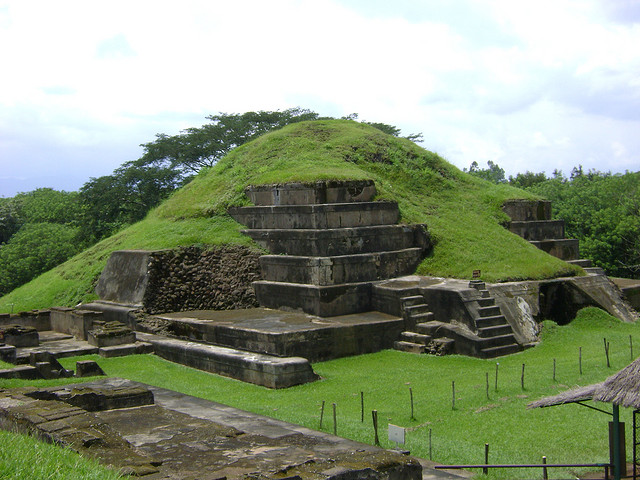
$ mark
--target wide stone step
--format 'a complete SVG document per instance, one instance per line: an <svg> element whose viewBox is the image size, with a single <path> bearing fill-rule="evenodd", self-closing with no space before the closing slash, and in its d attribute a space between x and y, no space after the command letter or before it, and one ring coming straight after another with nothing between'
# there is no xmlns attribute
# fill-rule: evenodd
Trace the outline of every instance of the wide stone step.
<svg viewBox="0 0 640 480"><path fill-rule="evenodd" d="M486 297L488 298L479 298L477 301L480 307L489 307L495 305L495 299L491 297Z"/></svg>
<svg viewBox="0 0 640 480"><path fill-rule="evenodd" d="M326 286L265 281L253 282L257 300L261 306L282 310L298 310L310 314L322 317L328 317L363 312L371 310L371 282L342 284Z"/></svg>
<svg viewBox="0 0 640 480"><path fill-rule="evenodd" d="M321 230L311 229L279 229L275 230L251 229L243 231L261 246L276 255L283 254L301 256L336 256L401 250L416 247L426 249L431 245L425 225L386 225L384 226L375 226Z"/></svg>
<svg viewBox="0 0 640 480"><path fill-rule="evenodd" d="M350 255L325 257L295 256L289 255L262 255L259 260L263 279L269 281L321 285L329 285L379 280L412 274L420 262L423 256L423 250L419 248L408 249L386 252Z"/></svg>
<svg viewBox="0 0 640 480"><path fill-rule="evenodd" d="M568 263L584 268L591 268L592 266L592 261L589 259L580 259L576 260L569 260Z"/></svg>
<svg viewBox="0 0 640 480"><path fill-rule="evenodd" d="M479 328L485 328L491 326L502 325L508 323L506 319L503 315L494 315L496 316L484 317L475 319L476 326Z"/></svg>
<svg viewBox="0 0 640 480"><path fill-rule="evenodd" d="M508 324L503 325L498 325L480 328L478 328L478 336L485 338L506 335L513 333L512 327Z"/></svg>
<svg viewBox="0 0 640 480"><path fill-rule="evenodd" d="M412 296L407 296L403 297L400 299L403 306L415 305L424 303L424 297L421 295L410 295Z"/></svg>
<svg viewBox="0 0 640 480"><path fill-rule="evenodd" d="M399 210L396 202L383 201L379 202L369 202L311 205L290 205L239 207L230 208L228 212L235 220L251 229L321 229L395 224L399 217Z"/></svg>
<svg viewBox="0 0 640 480"><path fill-rule="evenodd" d="M579 241L576 239L547 239L549 240L531 241L530 243L549 254L563 260L576 260L580 258L579 249Z"/></svg>
<svg viewBox="0 0 640 480"><path fill-rule="evenodd" d="M376 188L373 180L327 180L305 183L293 183L265 185L253 185L246 188L245 193L254 205L300 205L334 203L363 202L371 201L376 194Z"/></svg>
<svg viewBox="0 0 640 480"><path fill-rule="evenodd" d="M549 239L557 239L564 238L565 234L565 224L564 220L539 220L537 221L512 221L509 225L509 230L513 233L529 241L535 241Z"/></svg>
<svg viewBox="0 0 640 480"><path fill-rule="evenodd" d="M401 333L400 341L409 342L426 346L431 341L432 337L428 335L422 334L415 332L405 331Z"/></svg>
<svg viewBox="0 0 640 480"><path fill-rule="evenodd" d="M429 306L425 304L420 304L416 305L409 305L404 307L404 311L410 316L415 318L418 315L423 314L430 313L429 308Z"/></svg>
<svg viewBox="0 0 640 480"><path fill-rule="evenodd" d="M522 350L521 346L516 343L504 345L486 348L481 350L481 356L484 358L494 358L508 355L519 352Z"/></svg>
<svg viewBox="0 0 640 480"><path fill-rule="evenodd" d="M411 319L416 323L423 323L428 322L434 320L435 316L433 312L428 311L428 312L413 314L411 315Z"/></svg>
<svg viewBox="0 0 640 480"><path fill-rule="evenodd" d="M513 334L509 332L509 334L500 335L487 338L482 338L480 341L481 346L481 350L484 350L488 348L493 347L512 344L518 344Z"/></svg>
<svg viewBox="0 0 640 480"><path fill-rule="evenodd" d="M478 309L478 314L479 312L480 317L489 317L496 316L501 314L501 311L499 307L495 305L490 305L492 306L483 306Z"/></svg>
<svg viewBox="0 0 640 480"><path fill-rule="evenodd" d="M395 341L394 344L394 349L400 351L418 354L423 354L425 351L425 345L404 341Z"/></svg>

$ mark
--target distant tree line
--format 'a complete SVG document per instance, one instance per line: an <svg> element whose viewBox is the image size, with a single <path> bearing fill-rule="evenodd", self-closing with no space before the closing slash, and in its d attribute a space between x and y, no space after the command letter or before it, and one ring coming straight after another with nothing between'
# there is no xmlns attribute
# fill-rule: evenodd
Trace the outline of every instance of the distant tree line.
<svg viewBox="0 0 640 480"><path fill-rule="evenodd" d="M623 174L614 174L592 170L585 172L582 166L574 167L567 178L562 171L555 170L549 178L543 173L534 173L529 171L505 178L505 171L495 163L489 160L486 168L482 168L474 161L466 172L494 183L506 183L529 191L552 201L553 217L565 220L566 237L580 240L581 256L592 260L596 266L603 268L608 275L629 278L640 278L640 172L627 172Z"/></svg>
<svg viewBox="0 0 640 480"><path fill-rule="evenodd" d="M326 118L308 109L293 108L282 111L263 111L234 114L221 113L206 117L209 122L199 127L186 129L175 135L157 134L154 141L142 145L144 154L137 160L125 162L110 175L92 178L81 187L79 192L63 192L45 188L7 198L0 198L0 297L59 264L85 248L144 218L149 211L186 183L203 168L212 166L231 150L270 131L298 122ZM395 126L382 123L363 122L394 136L401 136L401 130ZM421 141L421 134L414 134L404 137L414 141ZM343 118L357 120L358 114L352 114Z"/></svg>
<svg viewBox="0 0 640 480"><path fill-rule="evenodd" d="M207 117L208 123L200 127L187 129L176 135L157 134L155 140L142 145L144 153L139 159L122 164L110 175L91 179L77 192L66 192L43 188L9 198L0 198L0 297L64 261L87 247L144 218L149 211L190 180L199 170L213 165L231 150L263 134L296 122L326 118L310 110L296 108L282 111L263 111L240 114L218 114ZM613 276L640 278L640 172L614 175L592 170L584 172L581 166L574 168L568 178L556 170L549 178L543 173L524 172L506 179L504 169L490 160L483 169L474 161L466 172L494 183L507 183L543 196L553 202L554 216L565 219L567 237L580 239L583 257L591 259ZM401 137L401 130L394 126L382 123L363 122L394 136ZM415 141L422 141L422 134L413 134L403 137ZM342 118L357 120L358 114L352 114Z"/></svg>

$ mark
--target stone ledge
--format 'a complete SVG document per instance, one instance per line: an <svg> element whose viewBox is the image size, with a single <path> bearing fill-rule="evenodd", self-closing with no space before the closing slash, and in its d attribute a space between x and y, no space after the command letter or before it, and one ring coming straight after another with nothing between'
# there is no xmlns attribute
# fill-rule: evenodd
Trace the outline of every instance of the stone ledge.
<svg viewBox="0 0 640 480"><path fill-rule="evenodd" d="M252 383L270 388L284 388L314 381L319 378L313 371L311 366L306 359L299 357L288 357L282 358L263 354L247 352L234 349L162 337L150 334L137 333L138 338L153 345L155 354L170 361L198 369Z"/></svg>

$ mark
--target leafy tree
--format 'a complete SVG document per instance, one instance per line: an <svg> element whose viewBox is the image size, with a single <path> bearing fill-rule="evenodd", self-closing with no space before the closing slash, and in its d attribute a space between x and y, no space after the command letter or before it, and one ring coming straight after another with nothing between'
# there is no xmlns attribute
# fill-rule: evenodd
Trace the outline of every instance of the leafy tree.
<svg viewBox="0 0 640 480"><path fill-rule="evenodd" d="M468 170L465 167L464 171L472 175L486 180L497 184L506 182L505 171L497 164L490 160L487 162L488 168L484 169L481 169L476 161L472 162Z"/></svg>
<svg viewBox="0 0 640 480"><path fill-rule="evenodd" d="M49 188L40 188L33 191L25 193L20 193L14 197L17 201L21 203L21 213L25 223L39 223L41 222L63 224L76 224L79 218L81 209L78 199L78 192L71 192L59 191Z"/></svg>
<svg viewBox="0 0 640 480"><path fill-rule="evenodd" d="M198 128L189 128L177 135L171 136L164 134L157 134L155 141L143 144L144 152L143 156L134 163L139 166L148 165L163 166L178 170L186 174L196 174L201 168L212 166L232 149L245 143L272 130L281 128L289 124L309 120L319 119L319 114L306 109L293 108L282 111L268 111L248 112L241 114L228 114L222 113L205 117L211 122Z"/></svg>
<svg viewBox="0 0 640 480"><path fill-rule="evenodd" d="M509 178L509 183L513 186L519 188L525 189L529 188L546 181L547 178L544 172L539 173L535 173L528 171L524 173L518 173L515 177L511 176Z"/></svg>
<svg viewBox="0 0 640 480"><path fill-rule="evenodd" d="M0 198L0 245L6 243L19 229L23 222L21 211L21 203L14 198Z"/></svg>
<svg viewBox="0 0 640 480"><path fill-rule="evenodd" d="M81 246L76 242L77 228L71 226L44 222L24 224L17 233L13 235L9 241L0 248L0 297L35 277L61 263L80 250Z"/></svg>
<svg viewBox="0 0 640 480"><path fill-rule="evenodd" d="M82 219L80 233L80 238L88 242L94 242L110 235L121 228L142 219L150 209L157 205L176 189L180 187L189 177L185 177L178 170L167 167L152 165L138 165L134 162L127 162L117 169L110 175L91 179L80 188L80 199L82 207Z"/></svg>
<svg viewBox="0 0 640 480"><path fill-rule="evenodd" d="M613 175L593 170L585 173L581 167L573 169L569 180L560 173L545 181L534 184L527 189L552 201L554 216L565 221L567 237L580 240L581 256L592 259L595 265L602 267L609 275L633 278L640 278L640 172Z"/></svg>

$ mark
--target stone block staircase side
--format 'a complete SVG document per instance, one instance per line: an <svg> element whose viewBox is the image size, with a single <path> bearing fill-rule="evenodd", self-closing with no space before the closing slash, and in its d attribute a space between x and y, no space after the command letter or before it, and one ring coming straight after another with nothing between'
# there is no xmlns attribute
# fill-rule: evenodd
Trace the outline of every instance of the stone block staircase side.
<svg viewBox="0 0 640 480"><path fill-rule="evenodd" d="M396 350L420 354L425 353L443 354L452 352L484 358L493 358L518 352L522 350L515 337L512 328L491 296L483 283L476 283L472 286L480 291L478 297L466 303L467 309L475 324L475 331L461 325L436 321L418 287L399 291L399 302L407 329L393 345Z"/></svg>
<svg viewBox="0 0 640 480"><path fill-rule="evenodd" d="M587 269L592 266L591 259L580 259L579 240L565 238L565 225L564 220L551 220L551 201L512 200L507 202L503 206L503 210L511 219L507 228L513 233L520 236L538 248L553 256Z"/></svg>
<svg viewBox="0 0 640 480"><path fill-rule="evenodd" d="M376 281L411 274L432 245L425 225L398 225L399 212L397 202L372 201L376 193L374 181L321 181L308 184L297 183L247 187L246 193L256 206L229 209L229 214L240 223L250 227L243 232L272 254L260 258L262 280L253 283L258 303L267 308L301 311L323 317L352 314L371 310L371 286Z"/></svg>

